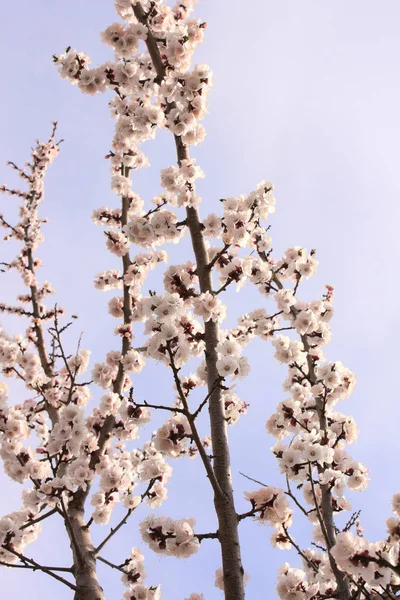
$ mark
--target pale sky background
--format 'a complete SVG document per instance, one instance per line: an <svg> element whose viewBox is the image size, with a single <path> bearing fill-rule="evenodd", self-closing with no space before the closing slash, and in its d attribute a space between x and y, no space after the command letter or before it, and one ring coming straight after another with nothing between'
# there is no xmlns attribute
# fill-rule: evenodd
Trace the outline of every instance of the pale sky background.
<svg viewBox="0 0 400 600"><path fill-rule="evenodd" d="M316 249L320 265L317 275L301 288L300 296L308 300L322 296L326 282L335 286L333 338L325 353L329 360L340 360L357 374L356 392L337 409L354 416L360 428L360 440L349 449L353 456L371 468L371 482L366 492L352 496L354 509L361 508L366 534L372 541L385 535L385 519L390 516L391 494L399 490L398 465L399 366L397 337L399 332L397 262L400 250L399 223L400 46L399 33L400 8L397 0L334 0L247 0L199 0L196 14L208 23L205 41L195 52L195 63L209 62L215 74L215 87L211 92L206 141L192 152L208 177L201 182L202 214L219 209L219 198L250 192L263 177L271 180L276 186L277 211L271 221L276 256L292 244ZM48 172L44 210L51 220L45 231L46 241L39 254L45 265L41 277L49 279L57 290L57 301L80 318L75 327L75 340L83 329L85 346L92 350L92 363L103 360L106 350L118 347L112 333L115 323L107 314L108 294L97 293L92 284L95 274L118 263L105 249L103 233L89 221L93 208L117 202L109 188L108 163L103 159L110 146L113 124L107 109L108 95L86 96L59 78L50 56L61 52L69 45L90 55L94 64L113 59L111 51L100 43L99 32L117 19L112 0L72 0L65 2L20 0L0 7L2 69L0 182L14 183L13 175L3 165L9 158L23 164L36 136L45 139L55 118L59 121L59 133L66 140L61 153ZM275 440L265 432L264 423L284 396L281 387L286 371L275 362L269 345L255 342L247 349L253 371L238 393L251 404L247 415L231 431L234 484L239 512L247 509L241 493L255 486L239 476L239 470L273 485L285 485L269 449ZM192 592L204 593L206 600L217 600L223 594L213 586L213 573L220 564L217 542L207 541L196 556L187 561L159 557L145 550L148 585L162 583L164 600L183 600ZM198 533L215 528L210 495L199 460L173 462L174 474L169 487L169 499L158 512L176 518L196 516ZM278 567L287 560L297 564L297 556L270 548L271 529L247 522L241 526L244 567L251 577L246 590L248 599L276 598L275 584ZM73 593L41 573L4 569L0 571L0 598L11 600L54 598L68 600ZM159 170L176 162L171 135L165 134L143 147L153 166L135 176L134 187L148 201L159 191ZM56 521L47 521L40 539L26 549L26 554L58 566L71 564L68 543ZM153 402L174 400L169 373L163 366L153 363L136 384L136 396ZM118 539L105 548L103 555L118 563L124 560L132 547L141 543L136 525L146 514L140 509ZM230 315L226 326L233 325L237 315L265 302L255 291L236 294L230 291ZM0 514L19 509L21 487L1 475ZM101 582L109 599L121 598L120 575L99 567ZM0 278L2 301L21 290L12 278ZM308 528L299 514L293 532L301 545L308 545ZM24 331L21 321L6 320L12 332ZM0 210L5 213L12 200L1 198ZM171 261L183 261L174 246ZM100 541L108 530L107 526L95 534ZM159 286L156 274L150 279L152 289ZM27 398L23 391L14 401Z"/></svg>

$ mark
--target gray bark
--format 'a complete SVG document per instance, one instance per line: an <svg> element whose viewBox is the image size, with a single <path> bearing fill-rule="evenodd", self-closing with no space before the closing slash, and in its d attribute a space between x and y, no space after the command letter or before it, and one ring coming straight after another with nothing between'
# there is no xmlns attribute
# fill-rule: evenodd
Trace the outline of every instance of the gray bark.
<svg viewBox="0 0 400 600"><path fill-rule="evenodd" d="M77 505L73 500L67 509L68 519L67 531L71 542L71 547L74 562L73 571L77 589L73 600L106 600L103 591L98 581L96 570L96 559L94 555L94 550L89 531L85 526L84 513L83 506Z"/></svg>

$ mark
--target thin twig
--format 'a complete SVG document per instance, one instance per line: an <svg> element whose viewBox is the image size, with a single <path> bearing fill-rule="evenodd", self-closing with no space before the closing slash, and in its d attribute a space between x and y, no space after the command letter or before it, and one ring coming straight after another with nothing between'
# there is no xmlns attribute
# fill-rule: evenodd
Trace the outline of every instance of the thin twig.
<svg viewBox="0 0 400 600"><path fill-rule="evenodd" d="M35 566L36 565L24 564L16 564L8 563L1 561L0 560L0 564L6 567L11 568L29 569L34 570L39 570L39 567ZM40 569L41 570L51 571L66 572L72 573L72 568L68 567L61 567L45 566L41 566Z"/></svg>
<svg viewBox="0 0 400 600"><path fill-rule="evenodd" d="M170 360L170 364L173 374L174 379L178 392L179 396L184 407L188 411L187 418L192 432L193 438L195 442L211 484L216 495L224 495L217 480L209 458L204 448L194 420L190 413L186 397L183 391L180 380L178 370L175 365L173 353L172 352L169 344L167 341L167 349Z"/></svg>
<svg viewBox="0 0 400 600"><path fill-rule="evenodd" d="M64 578L51 571L49 567L42 566L34 560L27 557L17 552L9 547L5 547L5 549L13 554L18 557L21 561L30 564L35 568L32 570L40 570L57 580L63 583L68 587L73 590L77 589L75 585L74 585Z"/></svg>
<svg viewBox="0 0 400 600"><path fill-rule="evenodd" d="M150 404L145 401L144 400L143 404L135 402L134 401L135 406L139 407L140 408L149 408L163 410L175 413L181 413L185 415L187 414L186 410L182 409L178 407L173 407L161 405L156 405Z"/></svg>
<svg viewBox="0 0 400 600"><path fill-rule="evenodd" d="M214 385L210 391L206 396L197 409L193 414L192 412L192 419L196 419L199 414L208 401L211 396L214 392L219 386L220 384L223 379L221 376L220 380L217 380Z"/></svg>
<svg viewBox="0 0 400 600"><path fill-rule="evenodd" d="M318 573L320 571L319 570L316 564L311 561L300 548L293 539L290 535L285 525L281 525L284 531L286 536L290 543L296 550L299 554L306 562L314 572Z"/></svg>
<svg viewBox="0 0 400 600"><path fill-rule="evenodd" d="M223 248L218 252L206 267L207 269L211 271L216 263L229 248L230 246L230 244L225 244Z"/></svg>
<svg viewBox="0 0 400 600"><path fill-rule="evenodd" d="M264 487L268 487L269 486L241 472L239 472L239 474L247 479Z"/></svg>
<svg viewBox="0 0 400 600"><path fill-rule="evenodd" d="M41 521L42 521L56 513L58 513L58 509L54 508L41 516L26 523L20 527L20 530L22 530Z"/></svg>
<svg viewBox="0 0 400 600"><path fill-rule="evenodd" d="M122 565L116 565L103 557L99 556L95 557L100 561L112 568L120 571L126 574L126 571L124 570Z"/></svg>
<svg viewBox="0 0 400 600"><path fill-rule="evenodd" d="M288 476L286 474L286 479L288 491L284 493L289 496L295 503L297 507L301 510L306 517L308 517L310 511L307 511L300 503L297 498L293 493L291 489Z"/></svg>
<svg viewBox="0 0 400 600"><path fill-rule="evenodd" d="M104 539L94 550L94 554L96 557L102 549L108 542L119 530L127 521L131 514L135 511L137 507L133 508L134 509L129 509L125 515L117 525L113 528L111 528L109 533ZM151 479L146 490L141 495L141 501L138 507L142 503L144 499L148 496L156 480L157 479Z"/></svg>

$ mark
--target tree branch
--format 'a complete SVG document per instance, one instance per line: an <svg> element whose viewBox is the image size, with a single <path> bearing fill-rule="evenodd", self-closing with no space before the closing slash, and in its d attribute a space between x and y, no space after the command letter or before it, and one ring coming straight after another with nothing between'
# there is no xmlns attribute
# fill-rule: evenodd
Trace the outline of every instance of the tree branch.
<svg viewBox="0 0 400 600"><path fill-rule="evenodd" d="M72 573L72 568L64 567L43 566L39 567L34 565L26 564L21 565L19 564L5 563L7 562L0 561L0 565L10 568L15 568L37 570L54 571L63 572L67 572Z"/></svg>
<svg viewBox="0 0 400 600"><path fill-rule="evenodd" d="M295 548L298 553L314 572L318 573L319 571L318 566L309 559L296 543L290 535L285 525L282 525L285 535L289 541L291 545Z"/></svg>
<svg viewBox="0 0 400 600"><path fill-rule="evenodd" d="M267 487L269 486L257 480L252 478L241 472L239 472L239 474L249 480L262 486L263 487Z"/></svg>
<svg viewBox="0 0 400 600"><path fill-rule="evenodd" d="M194 421L197 418L203 408L207 403L209 399L214 392L220 385L223 379L222 377L218 380L217 380L211 390L206 396L194 413L191 415Z"/></svg>
<svg viewBox="0 0 400 600"><path fill-rule="evenodd" d="M284 493L289 496L295 503L297 507L301 510L306 517L308 517L311 511L307 511L300 503L297 498L293 493L291 489L288 476L286 474L286 477L287 487L288 491Z"/></svg>
<svg viewBox="0 0 400 600"><path fill-rule="evenodd" d="M109 566L110 568L118 570L123 573L125 574L128 573L124 570L122 565L116 565L103 557L99 556L97 556L97 560L98 560Z"/></svg>
<svg viewBox="0 0 400 600"><path fill-rule="evenodd" d="M59 581L68 587L73 590L77 589L75 585L74 585L64 578L52 572L51 568L43 566L36 562L35 560L28 558L22 554L19 553L8 546L4 548L19 558L23 562L28 563L28 565L32 565L32 570L39 570L47 574L55 579Z"/></svg>
<svg viewBox="0 0 400 600"><path fill-rule="evenodd" d="M56 507L41 516L26 523L20 527L21 530L31 526L37 523L46 519L54 514L59 512L58 511Z"/></svg>
<svg viewBox="0 0 400 600"><path fill-rule="evenodd" d="M219 539L219 533L217 530L217 532L202 534L194 534L197 539L198 539L200 543L205 539Z"/></svg>
<svg viewBox="0 0 400 600"><path fill-rule="evenodd" d="M144 400L143 404L135 402L134 401L135 406L139 407L140 408L150 408L154 409L167 411L175 413L183 413L181 414L187 415L186 410L182 409L178 407L173 407L161 405L156 405L150 404L145 401Z"/></svg>

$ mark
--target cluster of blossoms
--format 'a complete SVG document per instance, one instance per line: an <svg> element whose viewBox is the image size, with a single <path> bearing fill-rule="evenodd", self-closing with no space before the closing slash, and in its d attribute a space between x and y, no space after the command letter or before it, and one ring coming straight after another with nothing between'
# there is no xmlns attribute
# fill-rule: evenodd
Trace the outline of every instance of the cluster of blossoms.
<svg viewBox="0 0 400 600"><path fill-rule="evenodd" d="M101 458L96 467L96 473L99 477L100 491L93 494L91 498L91 503L95 508L92 518L95 523L103 524L108 523L115 505L122 501L127 511L132 511L144 501L152 508L158 508L167 497L167 491L165 485L171 475L172 470L166 462L164 458L151 443L147 443L142 450L126 451L120 443L114 452L110 452ZM145 494L138 495L134 493L136 487L142 483L147 483Z"/></svg>
<svg viewBox="0 0 400 600"><path fill-rule="evenodd" d="M280 489L269 485L268 487L262 488L255 492L245 492L246 499L251 502L252 507L252 511L259 521L268 523L276 529L273 535L272 540L273 545L282 548L291 548L286 536L287 528L291 525L293 512L290 508L284 492Z"/></svg>
<svg viewBox="0 0 400 600"><path fill-rule="evenodd" d="M178 70L186 70L190 65L193 52L198 43L202 42L204 24L196 20L189 19L197 0L184 0L173 7L163 4L162 0L147 0L143 2L123 0L115 0L116 9L121 18L128 23L135 23L142 13L146 15L148 28L158 36L160 45L160 52L169 67Z"/></svg>
<svg viewBox="0 0 400 600"><path fill-rule="evenodd" d="M25 547L29 544L36 540L41 530L40 524L28 524L40 512L30 508L28 499L26 508L6 515L0 519L0 563L11 564L17 563L19 559L18 554L23 553Z"/></svg>
<svg viewBox="0 0 400 600"><path fill-rule="evenodd" d="M129 291L133 299L140 295L140 291L148 273L160 263L166 261L166 253L161 251L135 255L123 278L119 270L108 270L97 275L94 283L97 290L106 291L121 289L124 284L129 287ZM113 305L117 306L123 299L117 298L112 301L111 307ZM124 314L118 311L118 315L112 315L118 318Z"/></svg>
<svg viewBox="0 0 400 600"><path fill-rule="evenodd" d="M170 419L160 428L157 431L154 438L154 443L157 449L164 454L172 458L177 458L183 455L192 455L196 451L189 444L192 440L192 431L187 419L184 415L178 414Z"/></svg>
<svg viewBox="0 0 400 600"><path fill-rule="evenodd" d="M127 27L119 23L115 23L110 26L101 34L101 38L104 43L110 46L114 49L117 58L128 58L138 50L140 40L145 40L147 36L147 29L141 23L134 23Z"/></svg>
<svg viewBox="0 0 400 600"><path fill-rule="evenodd" d="M12 339L2 330L0 330L0 363L6 375L11 376L17 368L26 382L30 385L32 389L39 388L49 382L43 369L38 356L32 353L27 351L28 349L24 341L17 338Z"/></svg>
<svg viewBox="0 0 400 600"><path fill-rule="evenodd" d="M142 355L136 350L131 348L124 353L117 351L111 351L107 353L105 363L96 363L92 370L92 377L94 382L105 390L109 389L112 394L116 379L121 372L124 376L124 388L128 390L131 386L131 381L129 377L129 373L138 373L144 368L144 361ZM117 411L121 408L126 412L126 399L122 399L117 395L113 397L113 401L105 396L101 401L106 410L105 414ZM148 413L145 412L140 415L143 423L148 421ZM131 332L129 336L125 332L125 337L132 337ZM110 403L112 408L107 408Z"/></svg>
<svg viewBox="0 0 400 600"><path fill-rule="evenodd" d="M203 351L204 345L203 341L204 331L201 325L188 310L189 300L185 302L178 292L150 296L137 301L133 311L133 319L137 321L141 320L145 321L145 334L149 334L145 344L147 356L170 365L172 361L177 368L181 368L192 357L199 356Z"/></svg>
<svg viewBox="0 0 400 600"><path fill-rule="evenodd" d="M373 543L358 535L354 536L350 531L338 533L336 544L331 551L339 568L356 580L363 580L370 589L385 588L390 585L398 586L400 582L400 573L397 567L399 556L399 518L389 518L388 523L389 539Z"/></svg>
<svg viewBox="0 0 400 600"><path fill-rule="evenodd" d="M225 339L218 344L217 348L218 356L218 360L216 364L219 375L223 378L230 376L241 378L246 377L250 370L250 368L247 357L241 356L242 347L235 339Z"/></svg>
<svg viewBox="0 0 400 600"><path fill-rule="evenodd" d="M149 217L138 217L132 218L124 228L124 232L129 241L143 247L152 247L156 245L162 245L167 242L172 242L177 243L182 233L177 225L177 216L173 212L166 210L158 210Z"/></svg>
<svg viewBox="0 0 400 600"><path fill-rule="evenodd" d="M275 210L275 198L273 193L274 187L270 182L263 180L257 186L256 190L245 196L227 198L223 200L223 207L224 213L222 221L222 233L220 237L225 244L232 246L246 247L256 245L258 251L263 252L269 248L270 244L270 239L265 230L260 224L260 220L266 220Z"/></svg>
<svg viewBox="0 0 400 600"><path fill-rule="evenodd" d="M144 558L142 552L137 548L133 548L129 556L121 567L123 574L121 579L124 585L127 589L123 595L123 600L161 600L161 591L160 586L153 587L153 586L148 587L144 582L146 578L146 573L144 569Z"/></svg>
<svg viewBox="0 0 400 600"><path fill-rule="evenodd" d="M147 576L144 567L144 556L139 548L133 548L130 554L120 568L123 572L121 579L123 585L127 588L123 595L123 600L161 600L161 590L160 586L146 586L145 581ZM204 595L192 593L186 600L204 600Z"/></svg>
<svg viewBox="0 0 400 600"><path fill-rule="evenodd" d="M180 138L184 144L191 145L196 145L204 140L205 136L205 130L199 121L205 117L207 107L206 102L209 89L212 85L212 74L208 65L196 65L193 71L189 73L170 71L161 86L160 91L168 103L173 105L167 116L167 126L172 133Z"/></svg>
<svg viewBox="0 0 400 600"><path fill-rule="evenodd" d="M170 518L158 517L151 515L141 523L141 531L143 539L153 551L157 553L180 558L187 558L194 554L199 550L200 544L193 530L193 526L195 523L194 519L182 519L177 521Z"/></svg>
<svg viewBox="0 0 400 600"><path fill-rule="evenodd" d="M173 205L189 207L197 207L202 199L196 194L195 187L195 181L199 178L204 177L204 173L201 168L195 165L195 160L183 159L179 167L171 166L161 171L161 185L168 191L168 201Z"/></svg>
<svg viewBox="0 0 400 600"><path fill-rule="evenodd" d="M222 398L224 406L225 412L225 417L229 425L235 425L238 420L242 414L246 414L249 405L234 392L231 390L227 390L222 392Z"/></svg>

